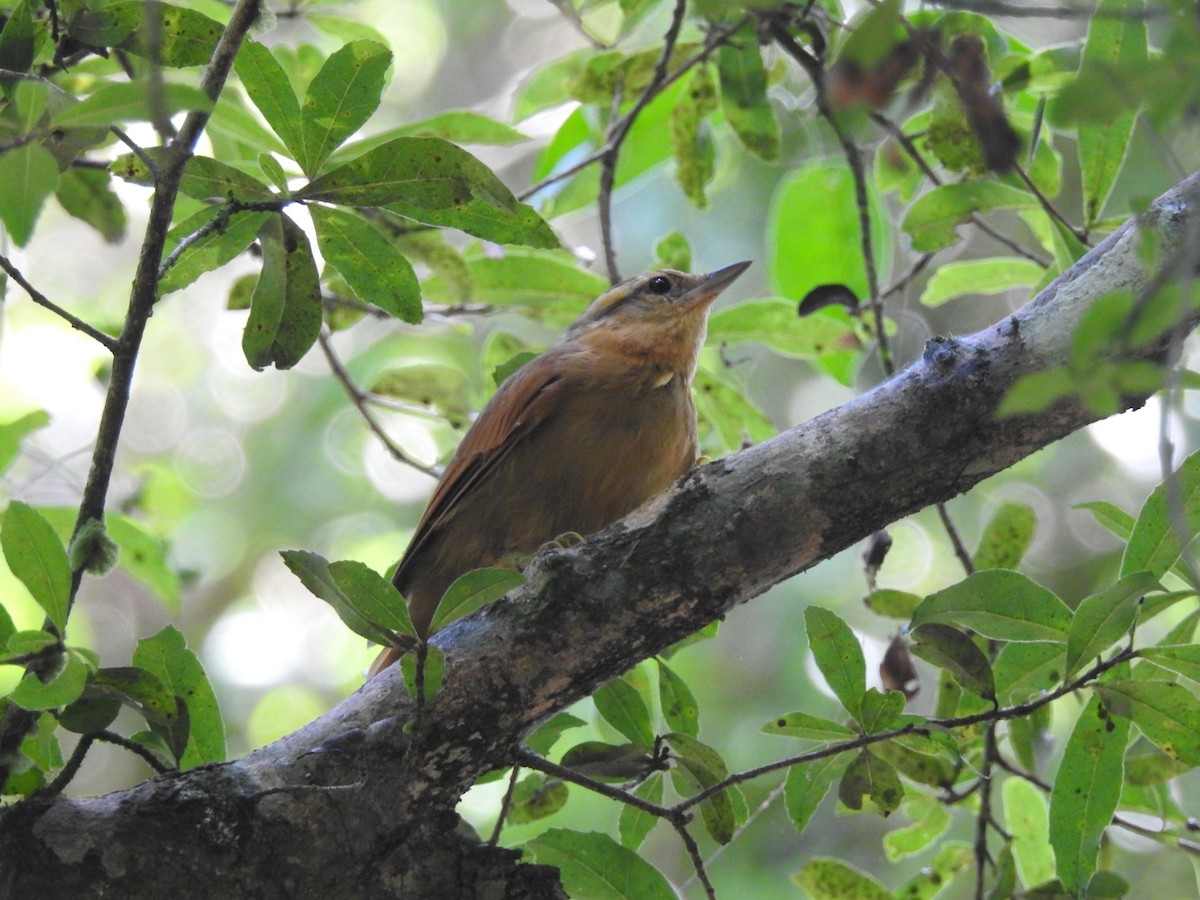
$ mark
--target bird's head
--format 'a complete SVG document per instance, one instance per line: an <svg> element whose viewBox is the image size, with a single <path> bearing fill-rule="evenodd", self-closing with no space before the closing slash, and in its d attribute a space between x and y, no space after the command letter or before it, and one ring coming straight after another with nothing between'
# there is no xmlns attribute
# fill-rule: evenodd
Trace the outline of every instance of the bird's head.
<svg viewBox="0 0 1200 900"><path fill-rule="evenodd" d="M620 345L631 352L658 355L669 352L685 354L693 361L703 340L708 309L716 298L751 264L744 260L707 274L689 274L671 269L651 271L620 283L593 301L567 332L564 339L593 344Z"/></svg>

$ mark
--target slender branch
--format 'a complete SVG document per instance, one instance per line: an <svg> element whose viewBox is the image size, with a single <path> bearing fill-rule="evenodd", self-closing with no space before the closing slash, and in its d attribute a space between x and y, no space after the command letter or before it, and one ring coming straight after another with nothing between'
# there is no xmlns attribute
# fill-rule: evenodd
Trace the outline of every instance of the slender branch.
<svg viewBox="0 0 1200 900"><path fill-rule="evenodd" d="M880 356L885 372L889 377L896 371L888 341L874 255L866 177L859 149L842 126L830 104L826 87L822 61L800 45L780 21L773 19L769 22L771 35L775 42L804 69L814 87L817 111L829 125L841 147L854 181L856 206L858 213L861 246L867 282L870 308L873 316Z"/></svg>
<svg viewBox="0 0 1200 900"><path fill-rule="evenodd" d="M811 762L910 734L923 733L931 728L952 730L992 722L998 722L1026 716L1062 697L1072 694L1089 684L1105 672L1138 656L1137 651L1126 648L1107 660L1100 662L1084 673L1053 691L1022 704L959 717L927 720L926 726L912 724L871 735L864 735L813 751L770 763L732 775L708 787L677 805L675 810L687 810L732 786L773 772L803 763Z"/></svg>
<svg viewBox="0 0 1200 900"><path fill-rule="evenodd" d="M1045 212L1069 231L1082 243L1086 246L1090 246L1087 230L1079 228L1068 221L1065 217L1050 201L1037 186L1022 166L1016 164L1013 169L1025 185L1034 195Z"/></svg>
<svg viewBox="0 0 1200 900"><path fill-rule="evenodd" d="M959 560L967 575L973 574L974 564L954 524L944 503L938 503L937 508L939 516L952 544L956 556Z"/></svg>
<svg viewBox="0 0 1200 900"><path fill-rule="evenodd" d="M395 443L378 422L368 407L369 395L359 388L333 349L330 333L323 328L319 336L319 344L336 379L340 382L369 428L379 439L396 460L436 479L440 474L436 468L424 464L410 457Z"/></svg>
<svg viewBox="0 0 1200 900"><path fill-rule="evenodd" d="M113 351L113 363L89 471L73 533L77 533L89 520L103 521L118 446L131 391L133 376L143 336L157 297L158 271L185 166L209 119L209 111L196 110L189 113L175 139L167 149L155 178L155 189L122 331ZM261 0L238 0L201 80L201 89L214 104L222 91L242 41L258 17ZM0 783L6 781L19 743L36 722L37 716L10 703L0 724ZM83 575L82 565L73 572L68 602L68 614L74 604Z"/></svg>
<svg viewBox="0 0 1200 900"><path fill-rule="evenodd" d="M521 766L513 765L506 791L502 799L496 822L488 842L489 846L497 846L510 808L517 784Z"/></svg>
<svg viewBox="0 0 1200 900"><path fill-rule="evenodd" d="M164 765L153 753L150 749L117 733L106 730L102 730L94 736L99 740L120 747L138 756L157 774L163 774L174 770L171 767Z"/></svg>
<svg viewBox="0 0 1200 900"><path fill-rule="evenodd" d="M45 786L44 793L51 796L59 794L75 777L95 739L94 735L82 735L68 760L54 780Z"/></svg>
<svg viewBox="0 0 1200 900"><path fill-rule="evenodd" d="M0 268L22 288L34 302L61 317L73 327L100 343L111 353L116 353L117 341L61 307L49 299L34 287L12 263L8 258L0 253Z"/></svg>
<svg viewBox="0 0 1200 900"><path fill-rule="evenodd" d="M937 186L943 185L943 181L929 165L911 139L901 128L888 118L876 112L871 112L871 118L887 130L928 179ZM983 219L978 213L971 213L970 220L975 227L1018 255L1047 268L1053 261L1024 247L997 230Z"/></svg>

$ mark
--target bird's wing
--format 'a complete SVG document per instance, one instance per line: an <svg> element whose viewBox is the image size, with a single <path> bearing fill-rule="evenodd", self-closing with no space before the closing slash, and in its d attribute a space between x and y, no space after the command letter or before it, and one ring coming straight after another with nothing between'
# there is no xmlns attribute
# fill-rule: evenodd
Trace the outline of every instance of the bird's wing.
<svg viewBox="0 0 1200 900"><path fill-rule="evenodd" d="M442 476L397 569L394 581L400 583L406 566L433 532L452 514L460 498L483 481L521 440L545 421L557 406L562 390L563 369L560 355L552 348L525 365L506 379L468 431Z"/></svg>

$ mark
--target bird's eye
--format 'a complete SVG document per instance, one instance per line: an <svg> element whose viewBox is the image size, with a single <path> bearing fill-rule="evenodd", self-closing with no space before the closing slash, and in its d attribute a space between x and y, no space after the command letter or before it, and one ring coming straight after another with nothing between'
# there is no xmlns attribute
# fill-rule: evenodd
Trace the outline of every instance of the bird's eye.
<svg viewBox="0 0 1200 900"><path fill-rule="evenodd" d="M664 276L655 276L649 281L647 286L651 292L661 295L667 294L672 288L672 283L670 279Z"/></svg>

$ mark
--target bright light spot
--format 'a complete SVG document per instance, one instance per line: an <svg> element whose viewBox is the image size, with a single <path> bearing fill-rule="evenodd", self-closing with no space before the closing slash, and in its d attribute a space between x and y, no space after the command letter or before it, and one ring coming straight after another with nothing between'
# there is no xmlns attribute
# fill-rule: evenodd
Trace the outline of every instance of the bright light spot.
<svg viewBox="0 0 1200 900"><path fill-rule="evenodd" d="M917 589L932 570L934 555L934 546L925 528L910 518L888 526L887 530L894 542L879 576L880 587L908 591Z"/></svg>
<svg viewBox="0 0 1200 900"><path fill-rule="evenodd" d="M364 18L383 33L394 50L392 80L386 95L387 100L393 102L407 102L421 95L428 87L445 56L447 41L445 23L434 5L426 0L391 0L377 4L373 14L369 7L363 9Z"/></svg>
<svg viewBox="0 0 1200 900"><path fill-rule="evenodd" d="M1087 433L1098 446L1113 457L1124 470L1133 477L1158 480L1162 475L1159 457L1159 431L1162 408L1160 397L1154 396L1141 409L1117 415L1093 424L1087 428ZM1178 414L1172 410L1169 414L1168 429L1169 439L1176 448L1187 445L1185 430Z"/></svg>
<svg viewBox="0 0 1200 900"><path fill-rule="evenodd" d="M251 746L260 747L294 731L312 721L324 712L328 707L317 692L301 686L284 686L268 692L259 702L249 716L247 727Z"/></svg>
<svg viewBox="0 0 1200 900"><path fill-rule="evenodd" d="M287 397L289 381L287 374L273 369L260 372L255 372L246 367L240 372L216 368L210 375L207 386L222 412L235 421L249 423L260 421L267 418L279 410Z"/></svg>
<svg viewBox="0 0 1200 900"><path fill-rule="evenodd" d="M214 626L205 640L204 654L222 679L246 687L263 687L284 682L299 662L303 652L301 623L288 615L261 609L254 609L226 614Z"/></svg>
<svg viewBox="0 0 1200 900"><path fill-rule="evenodd" d="M94 435L94 421L104 393L93 375L104 353L99 345L77 332L54 326L37 324L16 330L5 342L0 371L0 383L6 396L6 405L16 406L12 400L19 397L25 403L46 409L54 420L73 423L80 433Z"/></svg>
<svg viewBox="0 0 1200 900"><path fill-rule="evenodd" d="M365 472L373 487L384 497L397 502L415 502L431 495L434 485L433 479L396 460L379 441L371 441L366 446L363 458ZM396 442L417 460L428 462L436 458L437 447L427 430L419 424L403 422L400 416L388 425L388 432Z"/></svg>
<svg viewBox="0 0 1200 900"><path fill-rule="evenodd" d="M180 568L201 572L206 580L217 580L230 574L242 561L246 545L245 528L236 517L209 505L201 507L190 515L176 531L171 542L171 561Z"/></svg>
<svg viewBox="0 0 1200 900"><path fill-rule="evenodd" d="M330 418L323 437L323 446L326 457L341 471L353 475L362 474L364 449L368 439L369 431L359 411L352 406L346 406ZM370 439L374 440L373 434Z"/></svg>
<svg viewBox="0 0 1200 900"><path fill-rule="evenodd" d="M246 462L242 448L237 438L226 430L214 427L196 429L188 434L176 453L175 463L181 481L198 496L212 498L226 496L232 493L241 482L245 472Z"/></svg>
<svg viewBox="0 0 1200 900"><path fill-rule="evenodd" d="M183 394L176 385L166 381L157 379L139 382L132 394L121 439L134 449L146 454L154 454L163 452L176 444L183 435L188 419L186 402Z"/></svg>
<svg viewBox="0 0 1200 900"><path fill-rule="evenodd" d="M887 642L863 634L854 629L854 634L862 648L866 663L867 681L868 686L881 688L878 670L888 646ZM817 664L811 648L805 658L805 670L812 684L826 696L832 699L837 699Z"/></svg>

